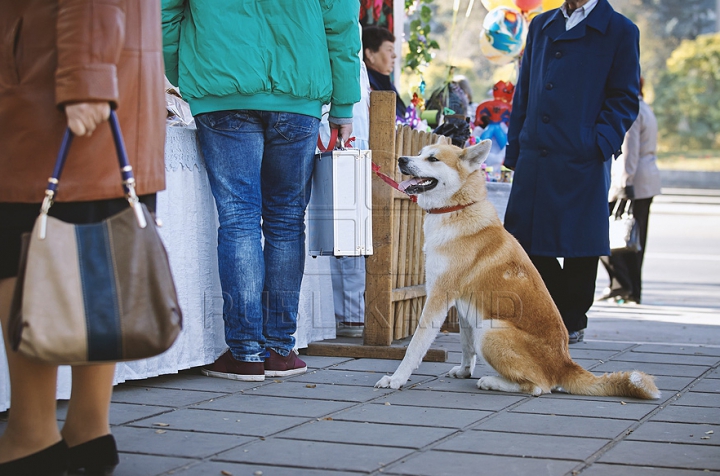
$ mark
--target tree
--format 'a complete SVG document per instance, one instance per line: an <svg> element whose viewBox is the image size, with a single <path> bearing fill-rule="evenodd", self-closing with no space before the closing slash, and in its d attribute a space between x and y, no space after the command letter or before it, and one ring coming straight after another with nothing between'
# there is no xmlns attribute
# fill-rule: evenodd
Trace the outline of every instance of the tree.
<svg viewBox="0 0 720 476"><path fill-rule="evenodd" d="M664 137L667 145L684 148L711 148L720 146L720 33L699 36L693 40L683 40L666 62L667 69L662 75L659 83L656 87L656 97L653 104L658 118L660 135Z"/></svg>

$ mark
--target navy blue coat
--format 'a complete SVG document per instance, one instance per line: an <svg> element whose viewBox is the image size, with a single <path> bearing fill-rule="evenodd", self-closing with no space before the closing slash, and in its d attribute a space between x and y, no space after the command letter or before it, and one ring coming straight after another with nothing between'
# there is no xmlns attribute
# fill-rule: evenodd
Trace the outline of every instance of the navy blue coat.
<svg viewBox="0 0 720 476"><path fill-rule="evenodd" d="M610 182L610 160L620 148L626 131L638 115L639 69L639 31L633 23L612 9L607 0L599 1L585 20L567 32L564 17L559 9L540 14L531 23L514 97L509 129L505 165L516 169L505 218L505 226L518 240L529 255L560 257L583 257L609 255L608 220L608 190Z"/></svg>

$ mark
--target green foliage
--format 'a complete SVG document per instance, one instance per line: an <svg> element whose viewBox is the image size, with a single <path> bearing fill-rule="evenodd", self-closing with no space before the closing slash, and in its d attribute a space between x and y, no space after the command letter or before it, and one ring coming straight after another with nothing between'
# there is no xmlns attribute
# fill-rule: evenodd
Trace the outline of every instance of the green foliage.
<svg viewBox="0 0 720 476"><path fill-rule="evenodd" d="M666 62L666 71L661 75L659 83L655 88L655 100L653 104L659 123L660 135L664 140L666 147L686 149L702 148L707 149L720 146L720 33L706 35L701 35L693 40L683 40Z"/></svg>
<svg viewBox="0 0 720 476"><path fill-rule="evenodd" d="M430 23L432 18L433 13L430 5L434 0L405 0L405 7L408 12L408 16L413 18L409 24L410 33L407 43L408 47L408 51L405 57L404 67L412 71L417 72L419 68L426 66L433 60L432 49L439 49L439 44L434 40L430 39L431 27Z"/></svg>

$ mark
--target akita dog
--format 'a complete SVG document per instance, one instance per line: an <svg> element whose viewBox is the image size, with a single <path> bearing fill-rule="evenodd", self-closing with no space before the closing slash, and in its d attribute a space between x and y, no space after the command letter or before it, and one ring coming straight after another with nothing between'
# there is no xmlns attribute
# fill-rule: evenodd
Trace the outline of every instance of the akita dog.
<svg viewBox="0 0 720 476"><path fill-rule="evenodd" d="M652 377L640 371L619 372L596 376L572 361L568 349L568 333L557 309L539 274L521 246L503 227L492 204L488 201L484 174L480 169L490 150L491 141L486 140L466 149L445 145L425 146L418 156L398 158L400 172L413 178L402 183L400 188L417 197L417 204L427 211L424 224L427 298L418 326L401 363L392 376L385 376L377 382L376 387L401 388L418 366L435 338L451 306L455 306L459 314L462 349L461 364L452 368L447 375L457 378L471 378L479 352L501 376L484 376L476 383L479 389L539 395L557 390L583 395L621 396L655 400L661 396Z"/></svg>

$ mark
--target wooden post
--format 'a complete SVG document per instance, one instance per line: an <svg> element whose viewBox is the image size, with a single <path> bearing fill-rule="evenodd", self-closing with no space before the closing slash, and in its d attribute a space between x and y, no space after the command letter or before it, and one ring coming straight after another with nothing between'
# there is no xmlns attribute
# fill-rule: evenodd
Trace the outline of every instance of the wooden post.
<svg viewBox="0 0 720 476"><path fill-rule="evenodd" d="M364 345L377 346L388 346L392 343L394 326L392 308L392 278L396 271L392 266L393 247L392 230L394 212L393 189L375 175L372 180L373 240L373 255L368 257L366 263L365 322ZM391 175L395 168L395 146L396 96L394 92L386 91L372 91L370 97L370 130L369 145L373 153L373 161L384 173Z"/></svg>

